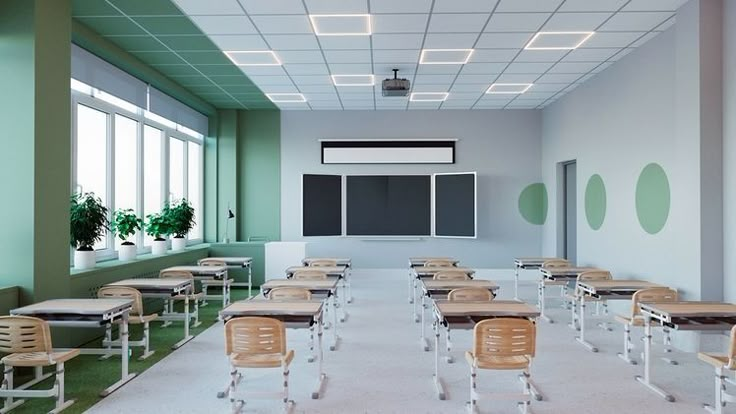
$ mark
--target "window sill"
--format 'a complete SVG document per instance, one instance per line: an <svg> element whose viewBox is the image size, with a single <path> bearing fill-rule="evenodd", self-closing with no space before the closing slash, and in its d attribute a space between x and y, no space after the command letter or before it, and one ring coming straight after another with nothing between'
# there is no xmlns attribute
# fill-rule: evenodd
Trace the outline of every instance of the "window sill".
<svg viewBox="0 0 736 414"><path fill-rule="evenodd" d="M206 257L210 245L205 243L188 246L185 250L175 252L169 251L164 255L153 255L149 253L139 254L135 260L129 261L121 261L117 259L110 259L97 262L95 268L81 270L72 268L70 270L71 277L79 277L86 276L105 271L116 270L127 267L134 267L150 265L155 266L158 261L162 264L176 260L190 255L204 252L203 257Z"/></svg>

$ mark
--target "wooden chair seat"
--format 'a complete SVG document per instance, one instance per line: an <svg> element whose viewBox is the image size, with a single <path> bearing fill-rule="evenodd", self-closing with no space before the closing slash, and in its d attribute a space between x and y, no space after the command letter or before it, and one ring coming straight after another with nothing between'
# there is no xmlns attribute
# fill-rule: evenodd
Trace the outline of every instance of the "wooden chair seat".
<svg viewBox="0 0 736 414"><path fill-rule="evenodd" d="M698 355L698 359L711 365L717 368L727 366L729 363L729 356L722 354L716 354L699 352Z"/></svg>
<svg viewBox="0 0 736 414"><path fill-rule="evenodd" d="M622 315L615 315L614 318L617 322L624 324L628 324L635 327L643 327L645 324L645 319L638 316L633 318ZM649 324L652 326L659 326L660 324L654 321Z"/></svg>
<svg viewBox="0 0 736 414"><path fill-rule="evenodd" d="M472 352L466 352L465 356L469 364L476 364L476 368L499 370L520 370L527 369L531 361L528 357L523 355L511 356L481 356L476 359Z"/></svg>
<svg viewBox="0 0 736 414"><path fill-rule="evenodd" d="M54 352L40 352L16 353L8 355L0 360L0 362L4 365L16 367L40 367L54 365L61 362L65 362L79 355L80 353L79 349L71 349L73 350Z"/></svg>
<svg viewBox="0 0 736 414"><path fill-rule="evenodd" d="M230 355L230 361L233 366L240 368L269 368L288 367L293 359L294 355L293 349L285 355L280 354L282 353L264 354L253 354L235 353Z"/></svg>

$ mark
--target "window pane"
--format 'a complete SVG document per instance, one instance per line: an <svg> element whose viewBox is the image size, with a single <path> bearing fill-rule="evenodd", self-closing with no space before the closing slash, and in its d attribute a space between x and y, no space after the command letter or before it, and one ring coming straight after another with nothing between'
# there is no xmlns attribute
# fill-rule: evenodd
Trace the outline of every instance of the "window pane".
<svg viewBox="0 0 736 414"><path fill-rule="evenodd" d="M81 188L81 192L92 192L106 204L107 198L107 123L108 115L104 112L82 105L78 103L76 124L77 128L76 153L77 170L76 183ZM106 249L106 239L104 238L95 244L94 249Z"/></svg>
<svg viewBox="0 0 736 414"><path fill-rule="evenodd" d="M184 142L178 139L170 138L169 141L169 187L170 199L172 202L182 199L184 196Z"/></svg>
<svg viewBox="0 0 736 414"><path fill-rule="evenodd" d="M160 212L163 203L162 190L162 167L161 163L162 157L162 131L156 128L146 125L144 128L144 173L143 177L144 185L144 219L146 215ZM144 245L151 245L152 237L146 235L144 239Z"/></svg>
<svg viewBox="0 0 736 414"><path fill-rule="evenodd" d="M188 199L192 204L195 211L195 225L190 233L189 239L202 239L202 233L201 220L202 222L201 198L202 194L201 189L201 163L202 149L201 145L192 142L188 142Z"/></svg>
<svg viewBox="0 0 736 414"><path fill-rule="evenodd" d="M130 209L137 210L137 140L138 122L127 117L119 115L115 115L115 133L114 137L115 149L115 188L114 186L115 195L114 199L115 205L115 209ZM116 249L121 245L122 241L116 235L115 240ZM132 236L130 241L136 243L135 236Z"/></svg>

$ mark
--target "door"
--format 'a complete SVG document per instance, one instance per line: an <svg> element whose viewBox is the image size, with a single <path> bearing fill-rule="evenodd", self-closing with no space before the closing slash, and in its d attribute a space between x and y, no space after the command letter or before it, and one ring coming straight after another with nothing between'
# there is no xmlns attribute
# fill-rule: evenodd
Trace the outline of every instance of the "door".
<svg viewBox="0 0 736 414"><path fill-rule="evenodd" d="M577 238L576 220L577 216L576 191L576 163L573 161L564 164L564 244L565 256L571 263L576 264L577 260L576 254Z"/></svg>

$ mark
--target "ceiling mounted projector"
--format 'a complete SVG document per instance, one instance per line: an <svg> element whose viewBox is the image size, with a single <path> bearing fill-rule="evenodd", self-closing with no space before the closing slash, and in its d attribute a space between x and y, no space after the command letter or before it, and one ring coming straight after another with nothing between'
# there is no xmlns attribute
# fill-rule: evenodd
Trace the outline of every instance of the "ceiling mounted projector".
<svg viewBox="0 0 736 414"><path fill-rule="evenodd" d="M398 69L393 69L394 75L393 79L389 78L382 81L382 95L388 97L403 97L408 95L410 91L410 81L407 79L397 77Z"/></svg>

